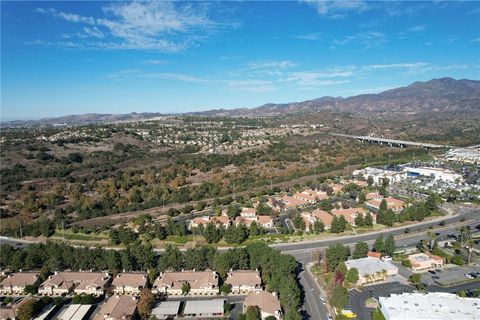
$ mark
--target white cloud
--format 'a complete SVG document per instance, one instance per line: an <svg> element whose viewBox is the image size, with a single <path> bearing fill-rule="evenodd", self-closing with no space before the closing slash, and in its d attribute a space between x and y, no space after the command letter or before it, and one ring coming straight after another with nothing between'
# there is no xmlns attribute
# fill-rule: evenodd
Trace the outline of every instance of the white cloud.
<svg viewBox="0 0 480 320"><path fill-rule="evenodd" d="M427 28L423 25L416 25L418 26L413 26L407 29L408 32L420 32L425 30Z"/></svg>
<svg viewBox="0 0 480 320"><path fill-rule="evenodd" d="M83 33L76 33L76 37L81 39L88 38L105 39L106 41L85 41L83 46L110 49L134 49L157 50L167 52L173 52L180 51L192 46L206 38L210 32L233 25L218 23L208 19L208 4L200 2L188 3L165 1L134 1L132 2L114 2L103 8L105 16L100 18L87 17L72 13L61 12L51 8L38 8L37 11L44 14L48 14L72 23L88 25L83 27Z"/></svg>
<svg viewBox="0 0 480 320"><path fill-rule="evenodd" d="M248 69L256 70L257 69L267 69L274 68L283 69L292 68L298 65L294 62L288 60L284 60L282 61L275 61L257 62L253 62L249 64Z"/></svg>
<svg viewBox="0 0 480 320"><path fill-rule="evenodd" d="M412 69L421 68L429 65L428 63L422 62L418 62L416 63L403 63L383 64L376 64L363 66L362 69L367 70L379 70L384 69L401 68Z"/></svg>
<svg viewBox="0 0 480 320"><path fill-rule="evenodd" d="M336 0L332 1L322 0L303 0L302 2L307 3L315 8L318 14L322 16L334 19L344 18L348 13L353 12L361 12L365 11L369 9L369 5L365 1L359 0Z"/></svg>
<svg viewBox="0 0 480 320"><path fill-rule="evenodd" d="M472 38L471 43L475 43L480 42L480 37L478 37L473 39Z"/></svg>
<svg viewBox="0 0 480 320"><path fill-rule="evenodd" d="M336 46L340 45L344 45L350 43L356 43L362 45L366 49L373 48L379 46L387 41L388 41L388 37L383 33L375 31L365 31L367 32L362 32L352 35L346 36L342 38L334 39L333 42Z"/></svg>
<svg viewBox="0 0 480 320"><path fill-rule="evenodd" d="M323 34L319 32L317 33L303 34L294 36L294 38L302 40L317 41L321 41L323 38Z"/></svg>

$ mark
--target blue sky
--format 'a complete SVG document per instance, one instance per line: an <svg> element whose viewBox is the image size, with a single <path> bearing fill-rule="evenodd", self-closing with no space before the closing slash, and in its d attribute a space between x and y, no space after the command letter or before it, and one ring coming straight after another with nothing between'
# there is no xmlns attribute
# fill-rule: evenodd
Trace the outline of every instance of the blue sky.
<svg viewBox="0 0 480 320"><path fill-rule="evenodd" d="M398 2L349 1L243 2L147 2L53 1L9 2L1 1L1 120L28 119L83 113L174 112L196 111L217 108L253 107L263 104L298 101L325 96L348 96L365 93L374 93L416 81L447 76L458 78L480 79L480 3L472 1Z"/></svg>

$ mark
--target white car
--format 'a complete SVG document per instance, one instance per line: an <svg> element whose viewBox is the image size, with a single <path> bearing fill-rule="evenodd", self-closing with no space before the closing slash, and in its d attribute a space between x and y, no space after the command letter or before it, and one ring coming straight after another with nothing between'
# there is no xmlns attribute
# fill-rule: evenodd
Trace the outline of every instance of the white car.
<svg viewBox="0 0 480 320"><path fill-rule="evenodd" d="M326 301L324 297L320 295L320 299L323 304L326 304Z"/></svg>
<svg viewBox="0 0 480 320"><path fill-rule="evenodd" d="M332 315L328 313L327 315L328 319L329 320L333 320L333 316Z"/></svg>
<svg viewBox="0 0 480 320"><path fill-rule="evenodd" d="M472 275L467 273L466 275L465 273L465 277L467 277L469 279L475 279Z"/></svg>
<svg viewBox="0 0 480 320"><path fill-rule="evenodd" d="M391 261L392 261L392 257L388 256L383 256L381 259L386 262Z"/></svg>

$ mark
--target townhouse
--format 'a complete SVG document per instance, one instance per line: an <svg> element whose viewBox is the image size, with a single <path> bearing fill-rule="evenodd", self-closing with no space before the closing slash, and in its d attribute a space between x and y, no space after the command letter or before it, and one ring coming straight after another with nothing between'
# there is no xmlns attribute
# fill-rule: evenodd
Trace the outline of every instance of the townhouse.
<svg viewBox="0 0 480 320"><path fill-rule="evenodd" d="M112 295L106 302L102 304L99 311L93 316L93 320L129 320L133 318L137 308L137 301L135 297L127 296Z"/></svg>
<svg viewBox="0 0 480 320"><path fill-rule="evenodd" d="M38 292L44 295L66 295L71 293L80 294L89 294L97 296L103 295L110 280L110 277L108 273L96 272L54 272L56 273L50 276L40 286Z"/></svg>
<svg viewBox="0 0 480 320"><path fill-rule="evenodd" d="M139 295L141 290L147 286L147 273L143 272L128 272L130 273L123 272L125 273L120 273L113 279L112 284L113 292L118 295L126 294L127 295Z"/></svg>
<svg viewBox="0 0 480 320"><path fill-rule="evenodd" d="M188 228L190 229L193 227L199 227L200 225L204 225L204 226L209 223L213 223L218 227L222 226L226 228L227 228L231 225L229 217L225 215L220 215L222 216L205 216L193 218L190 222Z"/></svg>
<svg viewBox="0 0 480 320"><path fill-rule="evenodd" d="M272 316L279 320L282 316L281 308L279 300L276 294L277 293L273 293L265 291L258 292L251 292L246 298L243 305L244 310L243 311L245 314L249 307L258 307L260 310L262 320Z"/></svg>
<svg viewBox="0 0 480 320"><path fill-rule="evenodd" d="M7 275L0 283L0 295L24 295L26 286L32 286L37 287L40 281L38 273L30 272L20 272L16 273L11 273ZM6 275L4 273L2 275Z"/></svg>
<svg viewBox="0 0 480 320"><path fill-rule="evenodd" d="M184 271L178 272L166 271L159 276L154 283L152 291L155 292L174 296L178 296L185 294L196 296L197 295L214 295L218 293L219 289L219 278L216 272L212 271L197 271L194 270L190 271ZM183 290L184 284L188 285L189 289L188 294Z"/></svg>
<svg viewBox="0 0 480 320"><path fill-rule="evenodd" d="M232 294L242 294L240 295L248 294L251 292L258 292L262 291L261 279L258 271L242 270L236 271L231 271L227 274L227 278L225 281L225 283L231 286Z"/></svg>
<svg viewBox="0 0 480 320"><path fill-rule="evenodd" d="M263 215L257 215L256 213L256 209L252 208L242 208L240 215L236 217L235 221L235 225L237 226L241 224L243 224L248 227L250 227L250 226L254 221L259 225L266 228L270 228L274 226L272 217L271 216Z"/></svg>
<svg viewBox="0 0 480 320"><path fill-rule="evenodd" d="M315 222L317 221L321 221L323 223L325 230L331 229L331 225L333 220L333 216L329 213L323 210L319 209L315 209L314 211L310 212L304 212L301 214L303 219L305 223L306 230L311 231L313 231L313 227Z"/></svg>
<svg viewBox="0 0 480 320"><path fill-rule="evenodd" d="M369 215L368 211L362 208L350 208L346 209L333 209L331 213L335 216L343 216L347 222L353 226L357 225L355 223L355 218L359 215L363 216L364 218L368 213ZM375 214L371 214L374 225L376 222L376 216Z"/></svg>
<svg viewBox="0 0 480 320"><path fill-rule="evenodd" d="M405 202L401 200L391 197L382 198L384 197L380 198L378 198L367 200L364 204L371 209L375 210L379 210L381 204L383 200L385 200L387 205L387 209L394 211L396 213L400 212L404 209L405 205Z"/></svg>

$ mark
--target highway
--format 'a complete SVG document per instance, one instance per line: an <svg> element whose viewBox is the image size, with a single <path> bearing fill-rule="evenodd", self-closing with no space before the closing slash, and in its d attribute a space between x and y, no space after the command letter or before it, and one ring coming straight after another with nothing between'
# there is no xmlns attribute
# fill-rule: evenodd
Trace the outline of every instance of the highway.
<svg viewBox="0 0 480 320"><path fill-rule="evenodd" d="M362 136L343 134L335 133L331 133L331 135L340 137L351 138L358 140L362 142L377 143L382 145L386 145L394 147L402 147L411 146L424 148L428 149L435 148L440 148L451 147L449 146L429 143L417 142L403 140L399 140L383 138L368 136Z"/></svg>

